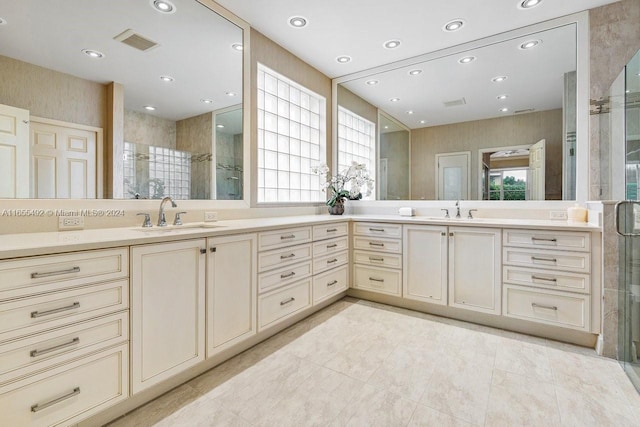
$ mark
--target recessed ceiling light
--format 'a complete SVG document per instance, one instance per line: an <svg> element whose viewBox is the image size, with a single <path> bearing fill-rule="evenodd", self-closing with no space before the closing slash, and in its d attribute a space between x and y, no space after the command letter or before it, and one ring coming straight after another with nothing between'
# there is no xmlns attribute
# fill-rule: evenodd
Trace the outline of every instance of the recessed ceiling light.
<svg viewBox="0 0 640 427"><path fill-rule="evenodd" d="M386 41L383 45L386 49L394 49L400 46L401 43L400 40L388 40L390 41Z"/></svg>
<svg viewBox="0 0 640 427"><path fill-rule="evenodd" d="M365 84L370 85L376 85L380 82L377 80L369 80L365 82L367 83Z"/></svg>
<svg viewBox="0 0 640 427"><path fill-rule="evenodd" d="M157 109L155 107L150 105L146 105L145 107L144 105L144 109L149 111L153 111Z"/></svg>
<svg viewBox="0 0 640 427"><path fill-rule="evenodd" d="M295 28L302 28L308 25L308 21L306 18L299 16L292 16L294 17L290 17L288 21L289 25Z"/></svg>
<svg viewBox="0 0 640 427"><path fill-rule="evenodd" d="M173 77L166 75L162 75L164 76L160 76L160 79L165 82L173 82L175 79Z"/></svg>
<svg viewBox="0 0 640 427"><path fill-rule="evenodd" d="M426 122L426 120L420 120L419 123L421 124L425 124Z"/></svg>
<svg viewBox="0 0 640 427"><path fill-rule="evenodd" d="M151 0L150 3L157 11L168 14L175 13L176 9L176 7L170 2L166 0Z"/></svg>
<svg viewBox="0 0 640 427"><path fill-rule="evenodd" d="M467 56L458 60L458 62L462 64L466 64L471 62L475 60L477 58L473 56Z"/></svg>
<svg viewBox="0 0 640 427"><path fill-rule="evenodd" d="M624 92L626 93L630 93L630 90L628 89Z"/></svg>
<svg viewBox="0 0 640 427"><path fill-rule="evenodd" d="M414 111L410 110L406 112L407 114L412 115L414 114Z"/></svg>
<svg viewBox="0 0 640 427"><path fill-rule="evenodd" d="M422 73L422 70L418 69L410 70L408 74L413 76L418 75Z"/></svg>
<svg viewBox="0 0 640 427"><path fill-rule="evenodd" d="M507 107L503 107L505 108L502 108L498 111L505 113L503 112L507 112L509 111Z"/></svg>
<svg viewBox="0 0 640 427"><path fill-rule="evenodd" d="M523 50L534 48L542 42L539 40L530 40L523 43L518 47Z"/></svg>
<svg viewBox="0 0 640 427"><path fill-rule="evenodd" d="M217 124L216 127L219 128L223 128L226 127L222 124Z"/></svg>
<svg viewBox="0 0 640 427"><path fill-rule="evenodd" d="M336 58L336 61L340 63L347 63L351 61L352 59L350 56L344 55Z"/></svg>
<svg viewBox="0 0 640 427"><path fill-rule="evenodd" d="M386 125L385 124L384 129L388 129L389 127L390 126Z"/></svg>
<svg viewBox="0 0 640 427"><path fill-rule="evenodd" d="M497 83L505 81L508 77L506 76L497 76L491 79L492 82L497 82Z"/></svg>
<svg viewBox="0 0 640 427"><path fill-rule="evenodd" d="M509 97L508 96L507 94L503 94L496 97L499 100L503 100Z"/></svg>
<svg viewBox="0 0 640 427"><path fill-rule="evenodd" d="M104 54L98 51L94 50L86 49L84 49L81 51L90 57L96 59L104 58L105 56Z"/></svg>
<svg viewBox="0 0 640 427"><path fill-rule="evenodd" d="M7 23L7 21L3 18L0 17L0 25L6 25Z"/></svg>
<svg viewBox="0 0 640 427"><path fill-rule="evenodd" d="M212 99L202 98L204 99L200 99L200 101L206 104L212 104L214 101Z"/></svg>
<svg viewBox="0 0 640 427"><path fill-rule="evenodd" d="M236 93L234 92L226 92L225 94L230 97L232 97L236 96Z"/></svg>
<svg viewBox="0 0 640 427"><path fill-rule="evenodd" d="M396 98L398 97L394 98L391 98L390 101L392 102L396 102L400 101L400 98Z"/></svg>
<svg viewBox="0 0 640 427"><path fill-rule="evenodd" d="M243 44L239 43L235 43L231 45L232 48L237 51L243 51L244 47L243 48Z"/></svg>
<svg viewBox="0 0 640 427"><path fill-rule="evenodd" d="M449 32L457 31L465 25L465 21L462 19L455 19L448 22L444 25L443 30Z"/></svg>
<svg viewBox="0 0 640 427"><path fill-rule="evenodd" d="M538 5L543 1L541 0L519 0L519 8L526 9L534 7Z"/></svg>

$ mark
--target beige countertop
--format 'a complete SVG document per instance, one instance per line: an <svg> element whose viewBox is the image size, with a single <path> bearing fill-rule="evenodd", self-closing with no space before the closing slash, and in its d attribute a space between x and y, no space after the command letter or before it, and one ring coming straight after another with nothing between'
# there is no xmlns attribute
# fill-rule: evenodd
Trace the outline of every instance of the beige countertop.
<svg viewBox="0 0 640 427"><path fill-rule="evenodd" d="M68 252L74 251L164 242L196 238L211 237L242 233L247 233L282 228L345 221L363 221L397 223L458 226L473 226L503 228L517 228L578 231L602 231L598 226L586 223L570 223L566 221L545 220L485 218L467 219L448 219L432 217L402 217L395 215L352 215L348 216L308 215L304 216L276 217L218 221L211 223L189 223L182 226L162 228L154 227L146 229L141 227L129 227L72 231L11 234L0 235L0 259Z"/></svg>

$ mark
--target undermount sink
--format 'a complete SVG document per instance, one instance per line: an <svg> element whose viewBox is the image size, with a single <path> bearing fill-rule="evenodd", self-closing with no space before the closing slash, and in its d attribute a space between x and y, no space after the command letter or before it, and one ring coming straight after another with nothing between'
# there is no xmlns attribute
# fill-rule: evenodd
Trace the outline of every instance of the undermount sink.
<svg viewBox="0 0 640 427"><path fill-rule="evenodd" d="M465 216L466 217L456 218L454 217L446 218L442 216L438 217L434 216L427 216L425 217L416 217L419 219L434 220L438 221L457 222L467 221L470 222L479 222L494 221L493 219L477 218L475 218L475 217L471 219Z"/></svg>
<svg viewBox="0 0 640 427"><path fill-rule="evenodd" d="M201 229L210 229L224 227L223 225L212 224L208 223L188 223L181 225L169 225L161 227L157 226L149 227L136 227L132 230L147 232L176 232L188 230Z"/></svg>

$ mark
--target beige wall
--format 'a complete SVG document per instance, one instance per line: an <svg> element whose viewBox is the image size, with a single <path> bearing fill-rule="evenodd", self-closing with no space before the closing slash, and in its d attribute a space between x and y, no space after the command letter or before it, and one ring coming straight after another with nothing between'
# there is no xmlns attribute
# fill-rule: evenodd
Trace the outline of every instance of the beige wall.
<svg viewBox="0 0 640 427"><path fill-rule="evenodd" d="M418 200L432 200L436 199L435 178L435 154L471 151L471 199L478 199L478 178L479 149L533 144L541 139L546 139L546 199L561 199L562 177L561 168L562 154L562 110L551 110L513 116L417 129L411 132L411 198Z"/></svg>
<svg viewBox="0 0 640 427"><path fill-rule="evenodd" d="M330 163L332 152L332 138L331 134L332 122L331 105L332 107L331 79L283 48L254 29L251 29L250 47L251 55L251 85L250 89L251 97L251 132L250 136L251 146L251 153L257 153L257 64L260 63L324 97L326 101L326 128L327 162ZM257 156L252 156L251 163L251 171L257 171ZM257 188L257 173L252 173L252 178L251 188ZM251 203L253 207L256 203L256 192L253 193Z"/></svg>
<svg viewBox="0 0 640 427"><path fill-rule="evenodd" d="M357 95L340 85L337 90L338 100L338 105L343 107L356 114L376 124L376 129L378 129L378 111L377 107L369 103Z"/></svg>
<svg viewBox="0 0 640 427"><path fill-rule="evenodd" d="M210 188L211 174L211 166L213 139L213 113L207 113L181 120L176 123L176 150L187 151L192 152L191 173L191 182L190 197L193 199L209 199L211 196Z"/></svg>
<svg viewBox="0 0 640 427"><path fill-rule="evenodd" d="M176 122L151 115L131 110L124 110L124 141L134 143L176 149Z"/></svg>
<svg viewBox="0 0 640 427"><path fill-rule="evenodd" d="M387 158L387 189L386 200L406 200L410 198L409 184L410 178L410 172L409 168L410 160L410 145L409 140L411 134L407 131L398 131L380 134L379 159Z"/></svg>
<svg viewBox="0 0 640 427"><path fill-rule="evenodd" d="M107 110L107 89L105 85L100 84L3 56L0 56L0 103L29 110L31 115L41 117L97 127L104 129L106 125Z"/></svg>

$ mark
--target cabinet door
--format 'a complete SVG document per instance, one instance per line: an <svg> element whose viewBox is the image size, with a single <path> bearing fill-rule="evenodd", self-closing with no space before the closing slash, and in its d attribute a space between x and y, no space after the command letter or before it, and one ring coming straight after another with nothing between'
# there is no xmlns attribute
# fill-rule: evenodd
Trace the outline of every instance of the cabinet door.
<svg viewBox="0 0 640 427"><path fill-rule="evenodd" d="M403 266L403 297L410 299L424 301L436 304L447 305L447 226L404 226L403 251L404 255Z"/></svg>
<svg viewBox="0 0 640 427"><path fill-rule="evenodd" d="M205 239L193 240L131 247L132 268L131 273L132 287L131 315L132 319L132 393L136 393L162 381L204 360L205 346Z"/></svg>
<svg viewBox="0 0 640 427"><path fill-rule="evenodd" d="M207 284L207 358L224 349L251 336L256 333L257 294L257 236L252 234L208 239Z"/></svg>
<svg viewBox="0 0 640 427"><path fill-rule="evenodd" d="M466 227L449 227L449 305L455 307L499 315L501 311L501 229Z"/></svg>

